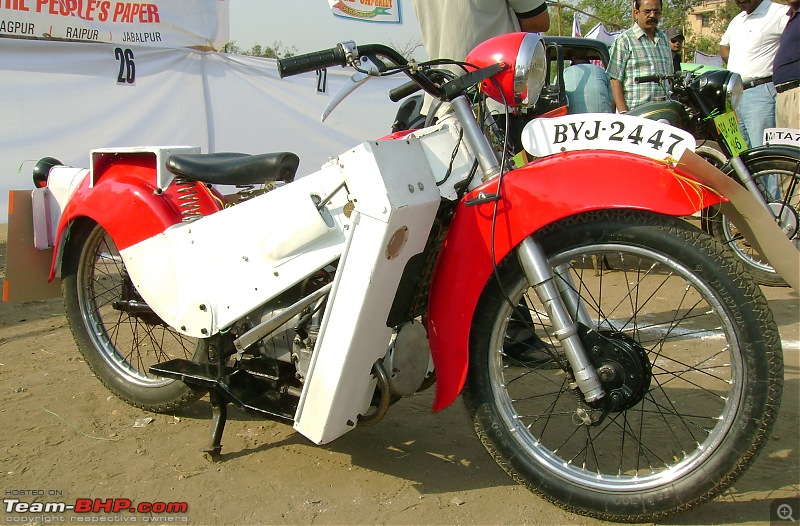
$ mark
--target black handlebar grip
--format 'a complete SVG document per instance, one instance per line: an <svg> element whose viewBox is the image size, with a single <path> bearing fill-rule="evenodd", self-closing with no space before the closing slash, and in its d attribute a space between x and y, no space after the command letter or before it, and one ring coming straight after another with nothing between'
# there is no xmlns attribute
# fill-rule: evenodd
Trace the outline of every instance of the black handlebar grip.
<svg viewBox="0 0 800 526"><path fill-rule="evenodd" d="M337 47L297 56L280 59L278 61L278 68L279 76L282 78L338 65L342 66L346 65L346 55L342 46L338 45Z"/></svg>
<svg viewBox="0 0 800 526"><path fill-rule="evenodd" d="M392 89L389 93L389 97L392 102L397 102L410 95L422 89L416 82L411 81Z"/></svg>
<svg viewBox="0 0 800 526"><path fill-rule="evenodd" d="M656 74L652 75L646 75L639 77L635 77L634 80L635 83L640 83L657 82L661 80L661 76Z"/></svg>

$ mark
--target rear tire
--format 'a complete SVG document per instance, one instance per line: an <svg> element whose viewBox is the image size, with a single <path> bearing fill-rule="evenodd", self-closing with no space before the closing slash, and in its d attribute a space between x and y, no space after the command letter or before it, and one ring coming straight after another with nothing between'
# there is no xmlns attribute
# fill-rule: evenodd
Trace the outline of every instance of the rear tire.
<svg viewBox="0 0 800 526"><path fill-rule="evenodd" d="M572 383L571 372L543 307L512 254L498 268L502 288L493 277L487 284L474 315L470 338L470 363L464 399L480 439L499 465L521 484L570 511L606 520L633 522L658 520L708 500L729 487L757 457L776 419L782 390L782 354L778 331L763 294L731 254L700 231L678 219L631 211L601 211L563 220L536 234L552 266L568 264L575 288L592 321L592 332L603 336L589 354L595 366L614 366L618 380L633 379L626 404L610 411L598 425L587 425L603 412L585 403ZM552 344L553 363L528 366L503 353L509 321L520 302L528 307L538 337ZM603 380L606 393L626 392Z"/></svg>
<svg viewBox="0 0 800 526"><path fill-rule="evenodd" d="M774 217L779 218L778 222L796 248L800 247L800 163L795 159L781 156L772 158L761 158L747 163L747 167L766 200ZM787 283L773 268L766 259L747 242L737 228L723 213L716 210L717 214L711 214L708 222L711 234L734 253L742 262L760 285L787 287ZM771 191L767 191L769 180L774 181Z"/></svg>
<svg viewBox="0 0 800 526"><path fill-rule="evenodd" d="M194 389L179 381L154 376L148 373L149 366L172 359L202 357L202 348L197 339L186 337L165 324L153 313L134 313L120 307L119 300L134 300L144 303L135 291L115 244L102 227L93 223L84 223L73 228L64 257L62 276L62 288L67 318L78 348L92 371L103 384L117 396L131 405L153 412L170 412L189 405L203 395L204 391Z"/></svg>
<svg viewBox="0 0 800 526"><path fill-rule="evenodd" d="M726 164L728 160L728 157L717 142L709 140L698 140L695 150L695 153L717 168L720 168Z"/></svg>
<svg viewBox="0 0 800 526"><path fill-rule="evenodd" d="M721 168L728 162L728 157L717 142L708 139L696 140L695 153L717 168ZM701 227L704 232L711 234L711 218L715 216L718 212L717 207L707 207L700 212L701 222Z"/></svg>

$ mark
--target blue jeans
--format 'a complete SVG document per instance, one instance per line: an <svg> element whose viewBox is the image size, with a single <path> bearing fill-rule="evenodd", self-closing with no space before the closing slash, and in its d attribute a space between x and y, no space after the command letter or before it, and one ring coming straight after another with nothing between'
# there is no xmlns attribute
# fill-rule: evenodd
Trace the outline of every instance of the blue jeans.
<svg viewBox="0 0 800 526"><path fill-rule="evenodd" d="M742 135L751 148L764 145L764 130L776 126L776 101L777 93L772 82L770 82L745 90L736 111ZM778 179L776 175L766 175L758 182L762 192L768 201L780 199L780 191L778 187Z"/></svg>
<svg viewBox="0 0 800 526"><path fill-rule="evenodd" d="M764 129L776 126L775 116L777 95L773 83L769 82L744 91L740 102L736 110L737 117L739 121L741 133L751 148L763 145Z"/></svg>

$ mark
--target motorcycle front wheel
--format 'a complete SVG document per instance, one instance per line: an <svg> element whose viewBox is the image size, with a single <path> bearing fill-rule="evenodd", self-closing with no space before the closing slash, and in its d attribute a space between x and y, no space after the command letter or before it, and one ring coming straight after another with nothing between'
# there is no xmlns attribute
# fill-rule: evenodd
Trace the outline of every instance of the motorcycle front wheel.
<svg viewBox="0 0 800 526"><path fill-rule="evenodd" d="M147 305L134 289L124 263L114 242L100 225L85 223L72 228L65 253L62 271L62 288L67 318L75 341L82 355L96 377L114 394L131 405L153 412L169 412L190 405L204 393L189 387L182 382L153 376L148 371L149 366L176 358L190 359L203 353L197 339L186 337L165 324Z"/></svg>
<svg viewBox="0 0 800 526"><path fill-rule="evenodd" d="M776 418L782 390L782 352L777 328L762 292L735 259L708 235L677 219L634 211L603 211L565 219L536 234L552 266L567 270L555 279L576 296L590 325L578 330L593 366L599 372L609 405L584 402L545 310L512 254L498 268L499 281L490 278L478 304L470 336L470 363L464 399L481 441L503 469L519 483L570 511L606 520L633 522L658 520L717 496L753 462L766 440ZM526 318L538 337L525 339L541 354L528 362L505 350L516 335L507 330Z"/></svg>
<svg viewBox="0 0 800 526"><path fill-rule="evenodd" d="M746 165L762 195L766 200L773 216L778 224L796 248L800 247L800 161L788 157L779 156L749 161ZM769 263L743 236L732 222L722 212L710 213L708 224L712 235L729 248L743 263L759 284L767 286L788 286L784 279L777 273Z"/></svg>

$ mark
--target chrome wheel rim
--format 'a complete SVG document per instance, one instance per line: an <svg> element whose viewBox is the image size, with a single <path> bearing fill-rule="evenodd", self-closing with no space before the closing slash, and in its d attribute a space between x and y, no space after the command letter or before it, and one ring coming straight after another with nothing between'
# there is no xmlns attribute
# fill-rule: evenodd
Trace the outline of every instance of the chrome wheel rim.
<svg viewBox="0 0 800 526"><path fill-rule="evenodd" d="M98 227L93 230L84 246L77 276L78 302L83 323L91 343L105 363L109 365L118 376L128 383L139 386L156 388L168 385L175 381L148 374L148 367L175 358L191 359L198 340L185 336L162 324L149 323L130 313L116 308L112 305L123 296L123 286L130 283L124 264L115 244L102 228Z"/></svg>
<svg viewBox="0 0 800 526"><path fill-rule="evenodd" d="M742 402L744 367L733 326L709 288L677 261L643 248L607 244L575 249L551 258L551 266L570 264L574 288L591 317L594 329L621 331L641 343L653 368L649 389L639 403L624 411L609 414L600 426L583 425L581 410L596 414L574 394L567 372L551 365L564 359L542 305L525 281L508 293L512 304L506 304L497 319L490 340L489 372L499 413L511 436L533 461L573 484L608 492L641 491L670 484L705 463L723 441ZM553 345L554 361L526 367L502 351L513 306L522 301L529 307L538 337ZM607 261L613 270L604 268Z"/></svg>
<svg viewBox="0 0 800 526"><path fill-rule="evenodd" d="M798 231L798 216L800 209L800 180L796 174L788 170L778 169L760 170L752 175L753 179L766 199L772 215L783 231L796 247L800 247L800 235ZM739 230L727 217L723 216L722 221L722 229L725 245L731 249L745 264L759 271L771 273L775 273L774 269L764 257L747 241ZM773 182L766 186L771 178Z"/></svg>

